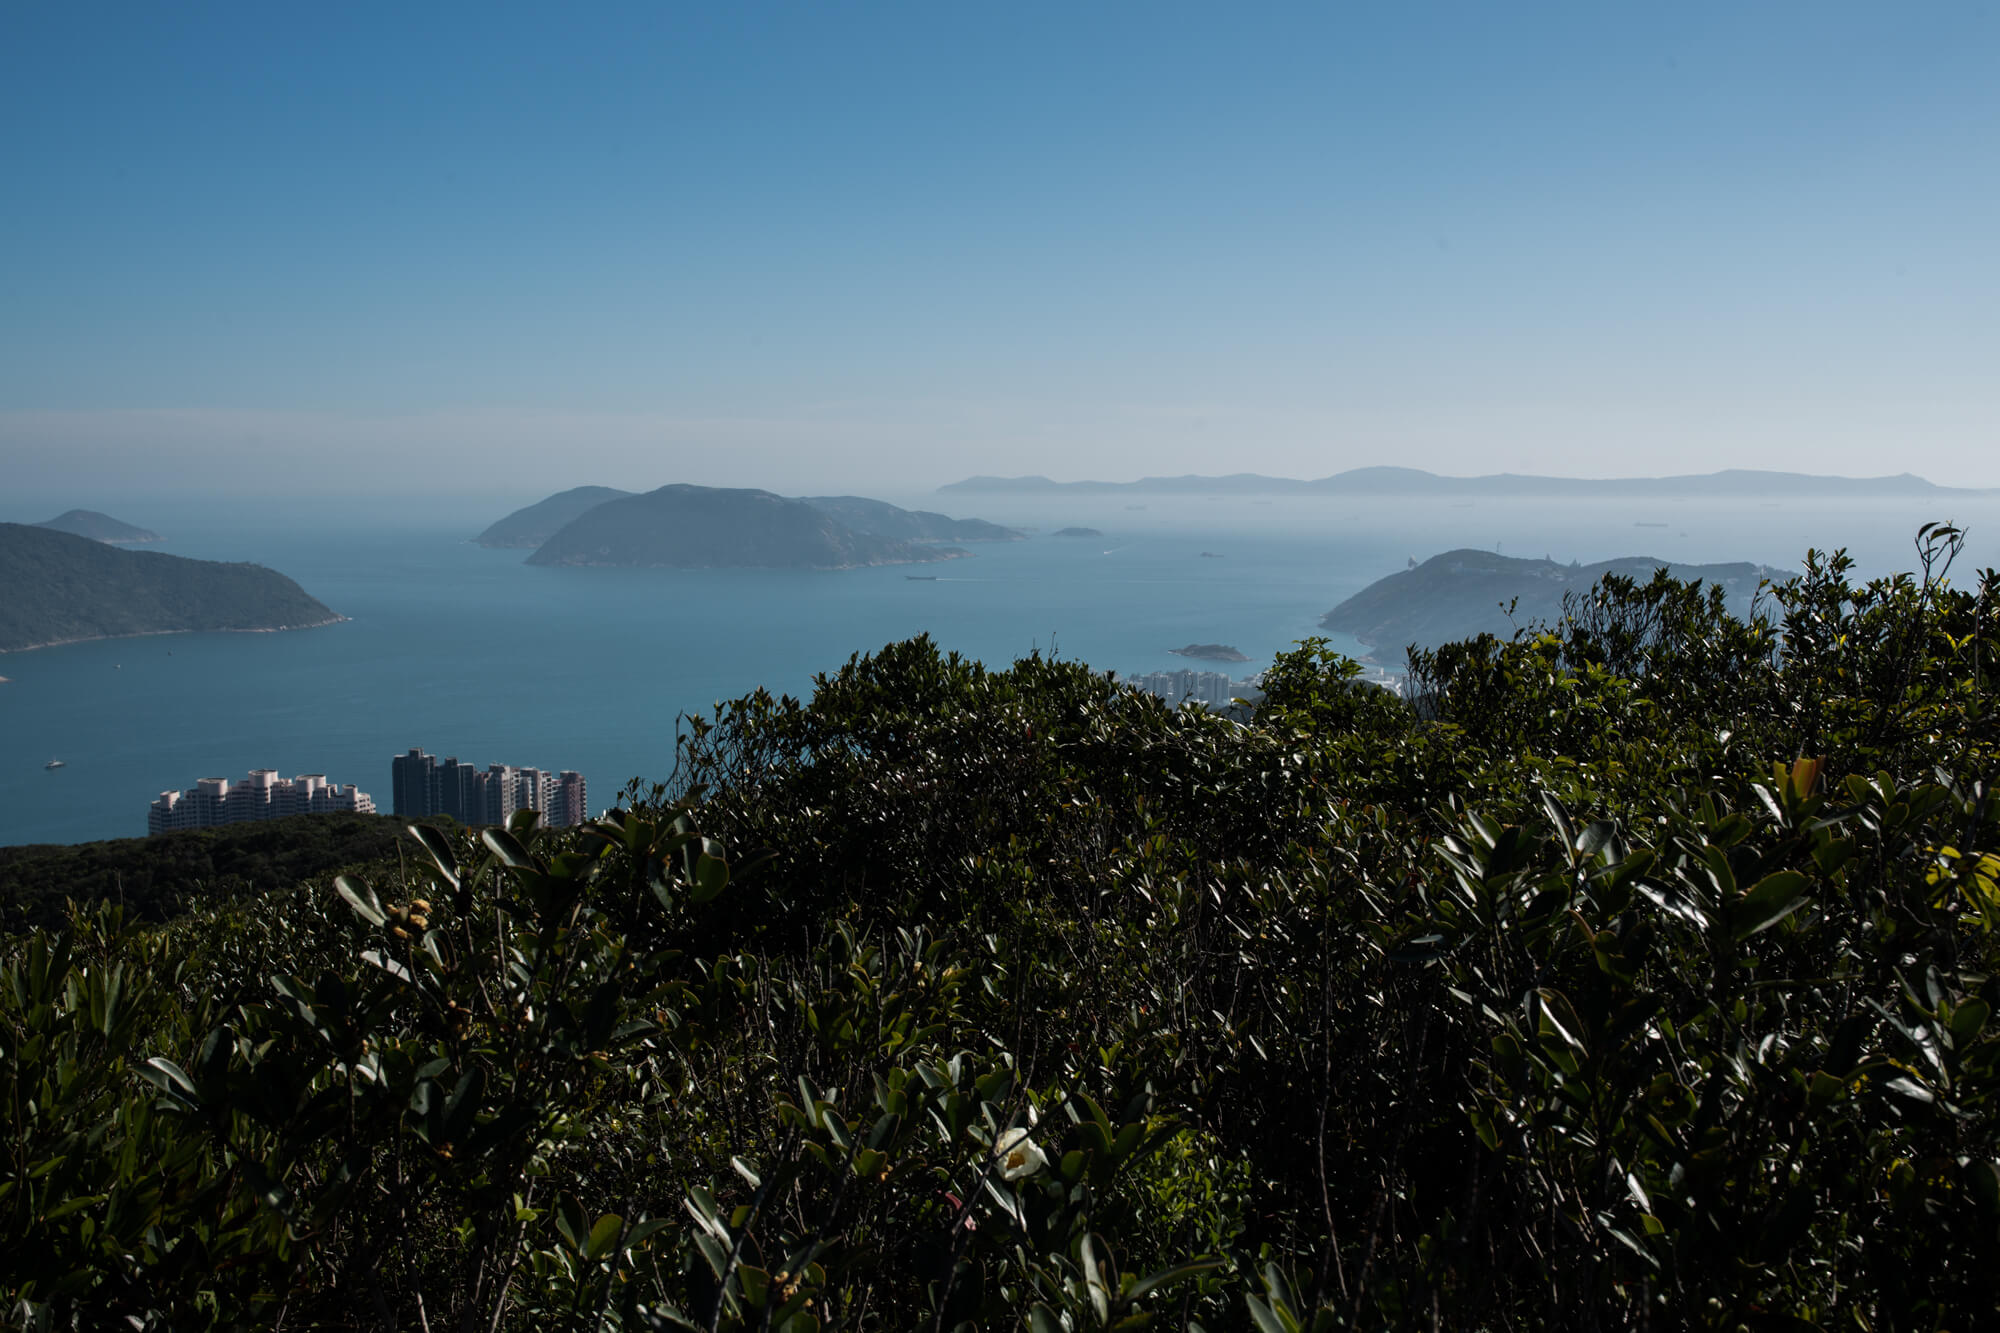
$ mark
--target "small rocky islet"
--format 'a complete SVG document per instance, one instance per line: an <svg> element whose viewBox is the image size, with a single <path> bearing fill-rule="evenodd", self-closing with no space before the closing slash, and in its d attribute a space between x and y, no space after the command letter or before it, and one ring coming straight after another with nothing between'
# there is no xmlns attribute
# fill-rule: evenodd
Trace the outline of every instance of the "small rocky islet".
<svg viewBox="0 0 2000 1333"><path fill-rule="evenodd" d="M1173 655L1203 660L1236 663L1251 661L1249 657L1233 646L1214 643L1201 644L1191 643L1183 647L1166 650Z"/></svg>

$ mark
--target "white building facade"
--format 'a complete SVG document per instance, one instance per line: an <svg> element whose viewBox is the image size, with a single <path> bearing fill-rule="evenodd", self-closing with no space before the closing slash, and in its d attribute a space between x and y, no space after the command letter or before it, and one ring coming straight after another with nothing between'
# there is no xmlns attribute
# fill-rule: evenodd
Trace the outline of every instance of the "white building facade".
<svg viewBox="0 0 2000 1333"><path fill-rule="evenodd" d="M148 808L148 835L191 829L209 827L302 815L340 812L375 813L373 798L353 785L330 784L323 774L301 775L286 781L274 769L252 770L246 779L203 778L185 792L165 791Z"/></svg>

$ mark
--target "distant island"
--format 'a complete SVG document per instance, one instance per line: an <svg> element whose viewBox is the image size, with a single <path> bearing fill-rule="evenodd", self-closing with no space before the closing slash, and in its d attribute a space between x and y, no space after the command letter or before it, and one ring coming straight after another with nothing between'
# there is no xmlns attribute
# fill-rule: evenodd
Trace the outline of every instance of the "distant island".
<svg viewBox="0 0 2000 1333"><path fill-rule="evenodd" d="M107 544L126 545L157 543L164 540L158 533L120 521L100 512L83 509L72 509L55 518L31 525L88 538Z"/></svg>
<svg viewBox="0 0 2000 1333"><path fill-rule="evenodd" d="M581 486L552 495L537 503L515 511L491 525L475 539L478 545L491 548L538 548L563 527L601 503L631 496L633 492L602 486Z"/></svg>
<svg viewBox="0 0 2000 1333"><path fill-rule="evenodd" d="M1650 478L1583 479L1511 474L1451 478L1412 468L1380 466L1354 469L1311 481L1246 473L1216 476L1149 477L1129 482L1080 481L1059 483L1043 476L1003 477L979 476L941 486L940 493L1025 494L1173 493L1202 495L1319 494L1349 496L1554 496L1723 498L1733 496L1854 496L1858 497L1984 495L1993 491L1942 487L1909 473L1868 479L1745 470Z"/></svg>
<svg viewBox="0 0 2000 1333"><path fill-rule="evenodd" d="M818 505L761 490L715 488L679 484L595 503L555 532L527 559L532 565L679 568L757 567L832 570L881 565L936 562L969 554L955 547L879 535L854 528Z"/></svg>
<svg viewBox="0 0 2000 1333"><path fill-rule="evenodd" d="M1181 648L1166 650L1171 654L1185 657L1224 662L1244 662L1252 660L1233 646L1218 644L1199 644L1191 643Z"/></svg>
<svg viewBox="0 0 2000 1333"><path fill-rule="evenodd" d="M1073 527L1061 528L1053 532L1053 536L1063 538L1101 538L1104 534L1099 530L1087 527Z"/></svg>
<svg viewBox="0 0 2000 1333"><path fill-rule="evenodd" d="M1697 580L1724 588L1729 611L1745 617L1762 578L1780 582L1791 573L1749 563L1689 564L1638 556L1584 565L1565 565L1549 560L1506 557L1490 551L1465 549L1449 551L1371 584L1321 617L1321 627L1351 635L1370 647L1397 653L1409 645L1432 647L1485 632L1505 637L1517 627L1559 618L1564 593L1585 591L1608 572L1645 583L1661 567L1682 581ZM1514 602L1511 620L1502 607Z"/></svg>
<svg viewBox="0 0 2000 1333"><path fill-rule="evenodd" d="M161 553L123 551L99 541L34 525L0 524L0 653L94 639L196 631L264 631L322 626L343 620L285 575L256 564L195 560Z"/></svg>
<svg viewBox="0 0 2000 1333"><path fill-rule="evenodd" d="M1018 541L1026 534L979 519L958 519L933 511L907 510L882 501L856 496L826 496L784 501L817 510L847 534L913 544ZM628 553L644 559L583 559L590 552L569 542L558 549L561 558L529 559L542 564L634 563L688 567L706 565L795 565L803 552L806 567L842 568L857 564L880 564L946 557L939 551L927 556L862 542L862 549L844 551L837 533L829 546L816 552L795 551L782 540L765 550L738 549L735 558L707 559L690 548L630 547ZM541 548L570 526L607 504L645 498L632 492L598 486L583 486L564 491L521 509L492 524L475 541L488 548ZM729 507L754 492L686 486L680 488L679 503L692 504L704 497ZM606 521L623 531L629 529L634 510L614 510ZM807 515L795 512L792 519L801 532L811 523ZM776 528L764 534L775 538Z"/></svg>

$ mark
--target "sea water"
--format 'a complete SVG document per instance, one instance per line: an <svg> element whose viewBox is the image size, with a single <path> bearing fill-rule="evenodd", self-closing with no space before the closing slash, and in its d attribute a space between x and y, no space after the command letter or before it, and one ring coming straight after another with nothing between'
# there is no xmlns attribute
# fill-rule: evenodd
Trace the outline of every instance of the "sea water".
<svg viewBox="0 0 2000 1333"><path fill-rule="evenodd" d="M1318 628L1320 615L1372 581L1446 549L1473 547L1570 562L1640 554L1687 562L1746 560L1796 570L1807 548L1847 546L1866 575L1914 567L1911 538L1922 522L1952 517L1973 532L1960 577L2000 559L2000 502L1980 496L1937 501L1411 500L1296 497L877 495L893 501L1024 528L1023 542L971 545L965 560L842 571L553 569L526 565L526 550L484 550L469 538L513 506L506 501L139 503L105 507L168 538L158 549L198 558L257 561L290 575L347 621L289 633L173 635L102 641L0 656L0 845L141 835L148 804L162 791L265 767L360 785L385 812L391 807L390 757L413 746L466 761L582 771L598 809L629 779L668 777L681 718L762 686L776 693L809 694L814 676L893 641L927 633L940 646L999 667L1036 650L1126 674L1191 668L1247 677ZM1168 651L1193 642L1231 644L1251 659L1239 665L1194 661ZM1096 528L1101 537L1055 537L1068 526ZM1330 634L1335 648L1359 656L1365 647ZM2 512L0 518L28 522L46 513Z"/></svg>

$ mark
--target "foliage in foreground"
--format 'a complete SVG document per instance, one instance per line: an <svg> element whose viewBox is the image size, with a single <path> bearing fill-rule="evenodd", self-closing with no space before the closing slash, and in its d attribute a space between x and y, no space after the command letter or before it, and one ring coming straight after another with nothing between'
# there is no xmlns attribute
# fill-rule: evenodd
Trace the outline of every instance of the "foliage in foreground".
<svg viewBox="0 0 2000 1333"><path fill-rule="evenodd" d="M1600 1327L1949 1328L1995 1307L2000 1216L2000 1031L1992 1025L2000 856L1993 802L1994 575L1961 592L1935 578L1955 534L1930 533L1924 575L1852 587L1843 559L1812 557L1765 624L1732 621L1705 588L1608 581L1551 629L1419 654L1413 706L1356 681L1353 667L1310 643L1278 664L1254 725L1164 707L1073 664L1031 658L995 673L911 641L823 677L810 703L753 694L690 728L676 778L581 831L414 832L414 874L217 907L153 928L106 906L8 945L0 994L0 1092L6 1107L0 1282L23 1326L730 1329Z"/></svg>

